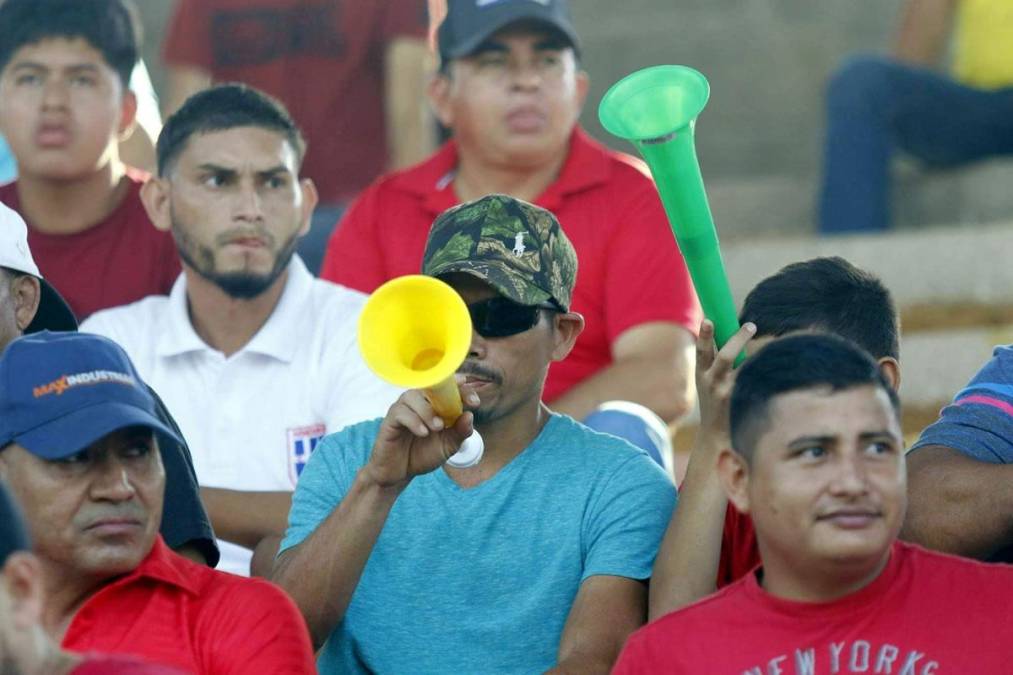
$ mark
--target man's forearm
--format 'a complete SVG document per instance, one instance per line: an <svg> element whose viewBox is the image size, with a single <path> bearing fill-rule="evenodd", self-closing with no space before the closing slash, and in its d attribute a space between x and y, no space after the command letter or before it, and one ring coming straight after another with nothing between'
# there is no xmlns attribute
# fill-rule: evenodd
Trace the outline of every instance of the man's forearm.
<svg viewBox="0 0 1013 675"><path fill-rule="evenodd" d="M433 61L425 41L421 39L407 38L398 38L391 43L386 52L385 92L388 146L390 156L389 169L400 169L420 161L430 154L435 148L435 121L429 110L426 94L426 83L433 69Z"/></svg>
<svg viewBox="0 0 1013 675"><path fill-rule="evenodd" d="M252 549L256 547L264 537L284 534L291 505L291 492L250 492L218 488L202 487L199 492L217 537L223 540Z"/></svg>
<svg viewBox="0 0 1013 675"><path fill-rule="evenodd" d="M953 449L941 446L927 446L912 453L907 457L909 499L907 516L902 533L903 538L933 549L978 558L985 558L996 551L1013 544L1013 465L985 463L972 459Z"/></svg>
<svg viewBox="0 0 1013 675"><path fill-rule="evenodd" d="M653 620L693 602L715 591L722 541L723 524L727 506L727 500L717 475L714 454L695 449L688 464L686 477L680 489L679 502L664 537L655 561L649 591L649 620Z"/></svg>
<svg viewBox="0 0 1013 675"><path fill-rule="evenodd" d="M688 384L689 376L672 364L666 368L664 364L652 359L644 358L617 361L576 385L549 404L554 411L566 414L579 420L587 416L599 405L607 401L622 400L635 402L650 408L667 422L673 422L686 415L693 406L693 388Z"/></svg>
<svg viewBox="0 0 1013 675"><path fill-rule="evenodd" d="M304 542L280 555L275 565L272 580L286 590L299 607L308 624L315 648L320 648L334 628L343 618L363 570L400 490L381 487L370 481L360 471L351 488L339 505Z"/></svg>

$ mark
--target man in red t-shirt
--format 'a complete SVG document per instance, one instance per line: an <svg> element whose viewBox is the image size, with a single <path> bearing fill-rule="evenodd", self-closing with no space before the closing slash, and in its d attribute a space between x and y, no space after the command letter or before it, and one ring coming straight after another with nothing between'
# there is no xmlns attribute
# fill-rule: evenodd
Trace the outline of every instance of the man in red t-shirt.
<svg viewBox="0 0 1013 675"><path fill-rule="evenodd" d="M66 299L80 320L97 310L138 300L150 294L166 294L181 269L170 234L154 229L137 194L144 175L126 167L120 159L117 144L133 127L137 102L127 83L137 59L136 29L124 0L6 0L0 7L0 131L6 138L18 163L19 180L0 189L0 200L23 215L29 226L29 244L43 274Z"/></svg>
<svg viewBox="0 0 1013 675"><path fill-rule="evenodd" d="M623 675L638 673L680 673L733 675L779 673L878 673L1003 675L1009 672L1010 645L1013 641L1013 566L990 565L925 550L897 540L906 510L906 476L897 394L877 363L854 344L830 335L807 334L784 337L767 345L740 368L730 402L731 449L722 450L717 463L722 485L735 507L752 516L763 566L718 593L657 620L631 636L613 672Z"/></svg>
<svg viewBox="0 0 1013 675"><path fill-rule="evenodd" d="M42 627L43 593L41 562L30 550L30 545L20 512L11 498L4 484L0 481L0 667L0 672L18 674L44 673L50 675L182 675L182 671L169 667L150 664L132 657L88 655L74 654L60 649Z"/></svg>
<svg viewBox="0 0 1013 675"><path fill-rule="evenodd" d="M553 211L578 253L579 267L572 309L586 317L586 328L568 358L551 366L543 395L552 408L581 420L605 401L619 399L642 403L668 421L676 420L692 406L690 371L692 341L701 315L686 269L645 166L632 157L609 151L589 138L576 124L589 82L578 63L578 41L564 0L501 0L494 3L453 2L437 34L442 68L430 85L430 98L440 120L453 131L453 139L423 164L380 178L353 204L330 241L320 276L368 293L393 277L419 272L428 229L438 214L461 202L501 192Z"/></svg>
<svg viewBox="0 0 1013 675"><path fill-rule="evenodd" d="M242 82L280 99L290 111L309 142L302 172L314 181L321 198L309 233L300 241L298 252L312 272L318 272L328 237L349 202L381 172L413 164L429 154L434 147L435 129L425 96L425 83L432 66L426 41L427 21L425 0L179 0L164 46L169 81L166 114L176 111L189 96L215 83Z"/></svg>
<svg viewBox="0 0 1013 675"><path fill-rule="evenodd" d="M655 563L650 591L650 616L652 620L701 598L745 575L760 562L751 520L729 504L719 484L716 469L718 453L732 446L728 431L728 406L735 373L731 364L744 347L750 354L777 337L802 332L827 332L850 340L877 358L884 375L894 388L899 387L899 321L890 293L876 277L838 257L814 259L789 265L759 283L746 297L739 319L744 328L715 355L712 326L705 322L697 347L697 386L702 418L685 478L680 488L680 504L673 516Z"/></svg>
<svg viewBox="0 0 1013 675"><path fill-rule="evenodd" d="M137 656L198 673L314 673L313 655L306 626L293 602L274 585L212 570L173 553L158 535L165 481L158 439L179 440L174 431L156 417L155 403L124 351L109 339L82 333L41 332L11 341L0 358L0 475L24 509L39 560L46 596L42 610L44 628L68 650Z"/></svg>

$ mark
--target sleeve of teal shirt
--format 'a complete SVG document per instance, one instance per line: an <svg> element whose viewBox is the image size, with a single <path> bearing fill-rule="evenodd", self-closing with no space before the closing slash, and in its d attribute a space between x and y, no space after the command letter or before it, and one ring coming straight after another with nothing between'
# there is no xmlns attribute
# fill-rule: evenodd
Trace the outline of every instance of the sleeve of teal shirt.
<svg viewBox="0 0 1013 675"><path fill-rule="evenodd" d="M609 575L641 580L650 578L654 559L676 503L676 491L667 475L645 453L639 452L619 464L604 481L599 492L592 500L583 524L584 566L582 581L593 575Z"/></svg>
<svg viewBox="0 0 1013 675"><path fill-rule="evenodd" d="M326 436L314 451L299 477L293 497L286 534L280 546L279 553L298 545L308 537L317 527L339 504L348 491L357 472L367 459L381 420L372 420L349 426L337 433Z"/></svg>

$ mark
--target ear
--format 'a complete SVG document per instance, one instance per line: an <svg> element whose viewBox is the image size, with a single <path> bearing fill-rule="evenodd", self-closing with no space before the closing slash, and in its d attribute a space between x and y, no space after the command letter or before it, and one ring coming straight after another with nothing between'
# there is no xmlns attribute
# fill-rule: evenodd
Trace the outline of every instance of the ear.
<svg viewBox="0 0 1013 675"><path fill-rule="evenodd" d="M2 569L0 581L10 600L10 617L15 627L20 631L29 631L40 624L43 608L43 597L41 565L37 557L29 552L19 551L10 555Z"/></svg>
<svg viewBox="0 0 1013 675"><path fill-rule="evenodd" d="M898 391L901 383L901 375L899 363L894 357L883 357L878 360L879 368L886 379L891 385L895 391Z"/></svg>
<svg viewBox="0 0 1013 675"><path fill-rule="evenodd" d="M450 105L451 91L453 85L450 75L437 72L430 80L427 87L427 95L434 114L441 124L448 128L452 128L453 122L452 106ZM455 67L451 62L447 68Z"/></svg>
<svg viewBox="0 0 1013 675"><path fill-rule="evenodd" d="M719 480L729 500L740 512L749 514L750 509L748 494L749 478L749 467L747 461L738 453L731 449L723 449L718 456L717 468Z"/></svg>
<svg viewBox="0 0 1013 675"><path fill-rule="evenodd" d="M584 328L585 322L581 314L574 312L561 313L553 312L554 329L553 333L554 341L552 356L552 361L561 361L570 353L578 337Z"/></svg>
<svg viewBox="0 0 1013 675"><path fill-rule="evenodd" d="M19 330L24 331L35 317L40 303L41 295L41 283L36 277L26 274L17 275L12 283L11 294L14 304L16 324Z"/></svg>
<svg viewBox="0 0 1013 675"><path fill-rule="evenodd" d="M302 224L298 236L304 236L309 230L311 226L311 221L313 213L319 201L319 195L312 180L308 178L300 179L299 183L302 193L302 206L301 210Z"/></svg>
<svg viewBox="0 0 1013 675"><path fill-rule="evenodd" d="M125 141L132 133L136 124L137 104L136 96L132 90L125 89L122 96L119 126L117 130L118 141Z"/></svg>
<svg viewBox="0 0 1013 675"><path fill-rule="evenodd" d="M164 177L151 177L142 187L140 193L141 200L149 217L156 229L163 231L171 231L170 187L169 179Z"/></svg>

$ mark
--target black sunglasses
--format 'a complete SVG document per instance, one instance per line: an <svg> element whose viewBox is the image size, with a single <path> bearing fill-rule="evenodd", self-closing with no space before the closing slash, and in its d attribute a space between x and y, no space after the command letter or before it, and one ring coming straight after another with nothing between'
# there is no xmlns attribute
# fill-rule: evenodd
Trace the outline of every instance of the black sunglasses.
<svg viewBox="0 0 1013 675"><path fill-rule="evenodd" d="M487 338L496 338L512 336L527 331L537 324L540 310L561 311L556 306L548 304L532 305L524 305L503 297L493 297L467 305L475 331Z"/></svg>

